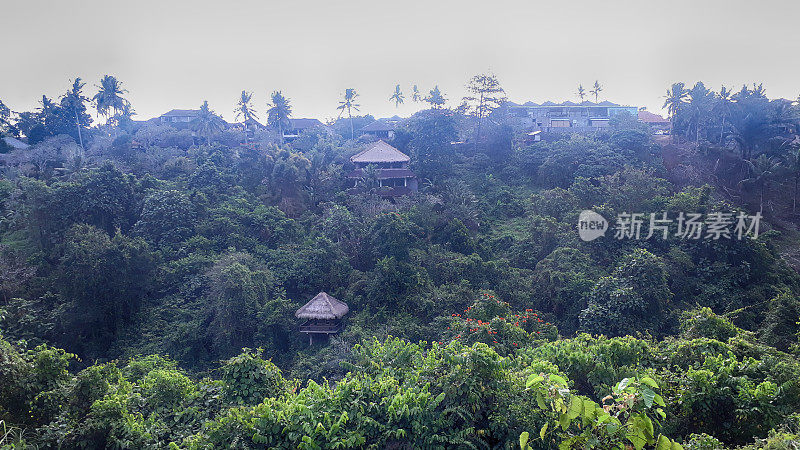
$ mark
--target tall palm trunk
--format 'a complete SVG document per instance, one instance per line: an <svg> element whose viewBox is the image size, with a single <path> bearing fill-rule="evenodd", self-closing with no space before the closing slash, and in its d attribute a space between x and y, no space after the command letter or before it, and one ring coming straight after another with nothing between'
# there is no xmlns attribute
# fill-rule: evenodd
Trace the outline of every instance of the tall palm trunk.
<svg viewBox="0 0 800 450"><path fill-rule="evenodd" d="M352 116L350 108L348 106L348 114L350 123L351 131L351 140L355 139L354 138L354 128Z"/></svg>
<svg viewBox="0 0 800 450"><path fill-rule="evenodd" d="M477 114L477 123L475 141L475 145L474 147L477 152L481 133L482 119L483 106L484 102L484 96L482 92L479 102Z"/></svg>
<svg viewBox="0 0 800 450"><path fill-rule="evenodd" d="M83 144L81 128L80 126L79 119L77 112L77 110L73 108L73 109L75 116L77 132L78 132L79 141L81 148L85 150L84 144Z"/></svg>

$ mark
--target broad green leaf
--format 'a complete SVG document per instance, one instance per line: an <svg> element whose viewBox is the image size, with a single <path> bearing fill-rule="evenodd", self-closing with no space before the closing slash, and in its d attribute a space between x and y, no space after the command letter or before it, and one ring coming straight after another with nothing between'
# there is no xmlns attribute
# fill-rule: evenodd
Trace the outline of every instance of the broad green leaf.
<svg viewBox="0 0 800 450"><path fill-rule="evenodd" d="M619 382L616 388L617 391L620 392L626 389L628 386L630 382L630 378L625 378Z"/></svg>
<svg viewBox="0 0 800 450"><path fill-rule="evenodd" d="M571 420L568 415L569 414L565 413L560 416L559 421L562 430L566 431L569 427Z"/></svg>
<svg viewBox="0 0 800 450"><path fill-rule="evenodd" d="M671 440L662 434L658 438L656 446L656 450L671 450L671 446L672 444Z"/></svg>
<svg viewBox="0 0 800 450"><path fill-rule="evenodd" d="M654 397L654 402L658 405L662 407L666 407L665 403L662 397L658 394L657 393Z"/></svg>
<svg viewBox="0 0 800 450"><path fill-rule="evenodd" d="M652 406L654 399L656 395L654 391L646 387L645 386L642 390L643 400L644 398L645 405L649 408Z"/></svg>
<svg viewBox="0 0 800 450"><path fill-rule="evenodd" d="M582 414L583 410L583 399L578 396L573 396L570 402L569 409L567 414L570 421L571 421L578 417Z"/></svg>
<svg viewBox="0 0 800 450"><path fill-rule="evenodd" d="M526 383L526 388L530 388L533 385L537 383L541 383L544 379L541 375L530 375L527 380Z"/></svg>
<svg viewBox="0 0 800 450"><path fill-rule="evenodd" d="M521 450L526 450L527 446L527 443L529 439L529 434L526 430L526 432L522 432L519 438L519 442Z"/></svg>
<svg viewBox="0 0 800 450"><path fill-rule="evenodd" d="M544 440L544 437L548 428L549 424L550 423L545 423L543 427L541 429L539 435L540 435L540 439Z"/></svg>
<svg viewBox="0 0 800 450"><path fill-rule="evenodd" d="M644 377L639 381L644 384L654 389L658 389L658 385L657 384L652 378L648 377Z"/></svg>
<svg viewBox="0 0 800 450"><path fill-rule="evenodd" d="M536 399L538 407L541 409L546 409L546 405L543 398L542 394L538 393L537 394Z"/></svg>
<svg viewBox="0 0 800 450"><path fill-rule="evenodd" d="M566 380L563 378L559 376L554 374L550 374L549 377L549 381L557 384L562 386L566 386L567 384Z"/></svg>
<svg viewBox="0 0 800 450"><path fill-rule="evenodd" d="M651 418L643 414L642 415L642 422L643 422L645 426L644 430L646 434L646 436L648 440L649 441L653 439L654 432L654 428Z"/></svg>
<svg viewBox="0 0 800 450"><path fill-rule="evenodd" d="M641 431L626 435L628 440L632 443L636 450L641 450L645 446L647 442Z"/></svg>

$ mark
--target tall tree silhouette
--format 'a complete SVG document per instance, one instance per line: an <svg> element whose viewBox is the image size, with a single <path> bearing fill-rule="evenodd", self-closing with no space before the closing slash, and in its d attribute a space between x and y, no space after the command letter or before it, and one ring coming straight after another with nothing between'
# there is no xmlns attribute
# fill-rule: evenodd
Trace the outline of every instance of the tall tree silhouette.
<svg viewBox="0 0 800 450"><path fill-rule="evenodd" d="M97 94L92 98L99 115L105 117L107 122L112 118L118 115L121 110L125 107L126 100L121 96L128 91L122 88L122 83L117 80L114 76L108 75L104 75L101 79Z"/></svg>
<svg viewBox="0 0 800 450"><path fill-rule="evenodd" d="M603 89L599 82L599 80L596 80L593 85L592 89L590 91L591 94L595 96L595 103L597 103L598 102L599 94Z"/></svg>
<svg viewBox="0 0 800 450"><path fill-rule="evenodd" d="M389 99L390 101L394 101L396 107L399 107L399 105L404 103L404 95L401 90L400 86L401 85L397 84L394 92L392 95Z"/></svg>
<svg viewBox="0 0 800 450"><path fill-rule="evenodd" d="M247 129L247 123L251 120L257 120L258 118L252 107L252 99L253 93L242 90L235 112L235 117L237 120L241 117L245 138L245 142L248 142Z"/></svg>
<svg viewBox="0 0 800 450"><path fill-rule="evenodd" d="M347 88L345 91L343 100L339 102L339 106L336 108L340 111L339 118L346 110L348 115L350 123L351 131L351 139L354 139L354 129L352 115L352 110L359 111L360 105L355 102L356 99L359 95L354 88Z"/></svg>
<svg viewBox="0 0 800 450"><path fill-rule="evenodd" d="M283 131L290 126L290 118L292 111L290 103L288 99L282 95L281 91L274 91L271 95L271 102L268 106L268 114L267 121L269 125L279 130L281 144L284 140L283 135Z"/></svg>

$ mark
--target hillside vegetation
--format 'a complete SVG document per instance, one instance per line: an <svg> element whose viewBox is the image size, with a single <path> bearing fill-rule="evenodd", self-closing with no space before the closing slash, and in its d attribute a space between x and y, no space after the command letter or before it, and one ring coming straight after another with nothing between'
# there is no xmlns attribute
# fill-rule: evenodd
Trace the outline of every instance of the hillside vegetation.
<svg viewBox="0 0 800 450"><path fill-rule="evenodd" d="M398 448L795 449L800 443L800 277L780 255L796 247L794 195L800 169L794 137L797 125L796 104L768 99L761 88L745 88L733 97L673 85L671 143L653 141L651 130L629 116L616 117L607 130L589 135L554 134L529 144L500 106L487 116L433 107L406 120L389 143L409 155L421 192L389 202L369 188L360 194L346 194L350 157L365 147L363 140L351 139L351 120L309 130L290 143L268 130L251 136L206 126L179 130L163 125L132 126L122 114L104 126L77 125L63 112L76 98L4 121L3 134L26 136L33 147L9 151L0 193L0 448ZM621 213L664 213L761 213L764 217L757 239L678 239L674 223L668 239L614 239L614 220ZM322 290L349 304L345 330L325 343L309 346L294 311ZM585 243L577 233L578 214L589 208L612 222L606 237Z"/></svg>

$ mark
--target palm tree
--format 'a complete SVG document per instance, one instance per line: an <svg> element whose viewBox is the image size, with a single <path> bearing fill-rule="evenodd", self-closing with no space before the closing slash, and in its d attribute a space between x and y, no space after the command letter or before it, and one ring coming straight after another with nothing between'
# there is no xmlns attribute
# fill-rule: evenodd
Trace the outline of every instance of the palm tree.
<svg viewBox="0 0 800 450"><path fill-rule="evenodd" d="M800 149L788 154L786 160L786 168L791 177L794 179L794 184L793 201L792 214L795 215L796 211L798 192L798 188L800 184Z"/></svg>
<svg viewBox="0 0 800 450"><path fill-rule="evenodd" d="M763 201L765 188L774 176L781 165L780 162L776 161L772 158L762 154L758 158L746 161L750 173L750 177L742 181L741 184L755 186L759 192L759 212L763 212Z"/></svg>
<svg viewBox="0 0 800 450"><path fill-rule="evenodd" d="M352 116L352 110L359 111L359 104L355 103L355 100L359 95L354 88L348 88L345 90L344 99L339 102L339 106L336 108L340 111L339 118L343 114L345 110L347 111L350 123L351 129L351 139L354 139L354 130Z"/></svg>
<svg viewBox="0 0 800 450"><path fill-rule="evenodd" d="M690 134L694 134L695 142L699 143L700 130L704 127L708 119L714 104L714 94L704 86L703 82L697 82L689 92L689 98L688 109L689 113L688 117L687 138Z"/></svg>
<svg viewBox="0 0 800 450"><path fill-rule="evenodd" d="M582 84L579 84L577 95L581 101L582 103L586 96L586 92L584 86L583 88Z"/></svg>
<svg viewBox="0 0 800 450"><path fill-rule="evenodd" d="M390 101L394 101L397 109L401 103L402 105L404 101L404 95L401 90L400 86L401 85L397 84L394 92L392 95L389 99Z"/></svg>
<svg viewBox="0 0 800 450"><path fill-rule="evenodd" d="M671 134L678 111L682 108L689 95L684 83L682 82L677 82L672 85L671 89L668 89L665 96L665 102L663 107L667 108L668 114L670 118L670 134Z"/></svg>
<svg viewBox="0 0 800 450"><path fill-rule="evenodd" d="M117 80L114 76L104 75L102 78L98 87L98 92L93 98L94 103L98 114L104 116L108 122L110 118L118 115L121 110L125 107L126 101L122 98L122 94L128 92L122 88L122 83Z"/></svg>
<svg viewBox="0 0 800 450"><path fill-rule="evenodd" d="M725 123L726 117L730 114L731 102L731 91L724 86L722 86L717 96L716 111L721 118L721 125L719 143L721 145L723 144L725 128L726 124Z"/></svg>
<svg viewBox="0 0 800 450"><path fill-rule="evenodd" d="M283 131L291 125L290 118L292 112L290 103L288 99L282 95L281 91L276 91L271 94L272 103L268 105L268 114L267 121L270 126L278 128L280 135L280 140L282 145L284 140L283 135Z"/></svg>
<svg viewBox="0 0 800 450"><path fill-rule="evenodd" d="M413 85L412 92L412 101L416 103L422 101L422 97L417 85Z"/></svg>
<svg viewBox="0 0 800 450"><path fill-rule="evenodd" d="M247 123L251 120L257 120L258 118L251 106L251 103L253 94L244 90L241 92L235 113L235 118L238 120L241 116L243 128L245 135L245 142L248 142L247 131Z"/></svg>
<svg viewBox="0 0 800 450"><path fill-rule="evenodd" d="M747 161L770 136L770 126L763 118L756 114L749 113L745 111L741 111L733 118L730 128L729 138L736 144L741 153L741 158Z"/></svg>
<svg viewBox="0 0 800 450"><path fill-rule="evenodd" d="M123 107L117 114L114 119L118 127L125 131L125 132L130 133L132 126L132 118L136 113L129 102L125 100Z"/></svg>
<svg viewBox="0 0 800 450"><path fill-rule="evenodd" d="M599 82L599 80L596 80L593 85L593 87L590 91L591 94L595 96L595 103L597 103L599 95L599 94L603 89Z"/></svg>
<svg viewBox="0 0 800 450"><path fill-rule="evenodd" d="M207 145L210 145L210 136L223 130L224 128L224 122L209 106L208 101L204 101L200 108L197 116L194 120L196 129L201 136L205 136L207 140Z"/></svg>
<svg viewBox="0 0 800 450"><path fill-rule="evenodd" d="M78 76L73 82L71 90L67 91L63 98L63 103L68 110L73 114L81 148L84 148L84 144L82 138L82 116L86 118L87 124L90 119L88 115L84 112L86 111L84 104L88 99L83 95L82 90L85 85Z"/></svg>

